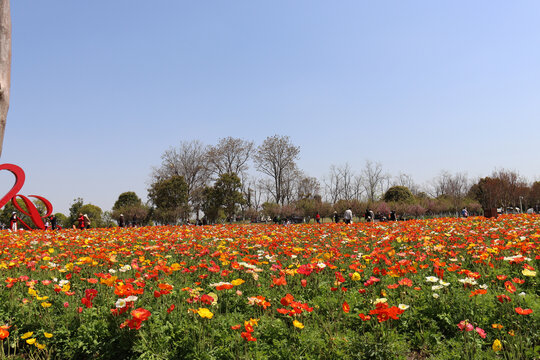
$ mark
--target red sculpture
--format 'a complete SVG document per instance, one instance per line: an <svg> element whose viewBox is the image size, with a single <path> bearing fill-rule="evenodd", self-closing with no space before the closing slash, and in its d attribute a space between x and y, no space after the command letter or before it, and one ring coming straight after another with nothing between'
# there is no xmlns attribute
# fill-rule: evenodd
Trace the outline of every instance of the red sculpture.
<svg viewBox="0 0 540 360"><path fill-rule="evenodd" d="M45 225L42 219L51 215L53 210L52 204L45 198L37 195L30 195L27 197L23 195L17 194L22 187L25 181L25 173L19 166L12 164L0 164L0 170L9 170L15 177L15 184L11 189L0 201L0 208L7 204L7 202L11 200L15 208L16 208L25 215L29 216L33 223L40 229L45 229ZM41 201L46 206L46 214L42 216L39 212L36 207L28 197L32 197ZM26 208L25 211L16 200L18 196L21 200ZM26 223L19 219L23 226L28 229L32 229Z"/></svg>

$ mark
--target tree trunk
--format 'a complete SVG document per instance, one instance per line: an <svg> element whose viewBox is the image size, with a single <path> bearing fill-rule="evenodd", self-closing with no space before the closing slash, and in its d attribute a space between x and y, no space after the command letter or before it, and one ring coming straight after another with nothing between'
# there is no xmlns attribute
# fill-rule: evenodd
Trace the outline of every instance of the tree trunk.
<svg viewBox="0 0 540 360"><path fill-rule="evenodd" d="M9 0L0 0L0 156L2 152L3 142L7 116L9 107L10 91L11 65L11 26L10 5Z"/></svg>

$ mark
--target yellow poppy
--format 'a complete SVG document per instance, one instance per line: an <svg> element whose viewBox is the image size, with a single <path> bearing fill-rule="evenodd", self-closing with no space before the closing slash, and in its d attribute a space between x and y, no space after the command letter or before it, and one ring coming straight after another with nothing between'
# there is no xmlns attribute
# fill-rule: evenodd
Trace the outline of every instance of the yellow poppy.
<svg viewBox="0 0 540 360"><path fill-rule="evenodd" d="M293 324L296 328L303 329L304 327L304 325L300 322L298 320L294 320L293 323Z"/></svg>
<svg viewBox="0 0 540 360"><path fill-rule="evenodd" d="M21 340L22 338L23 340L28 338L32 336L33 334L33 332L27 332L21 336Z"/></svg>

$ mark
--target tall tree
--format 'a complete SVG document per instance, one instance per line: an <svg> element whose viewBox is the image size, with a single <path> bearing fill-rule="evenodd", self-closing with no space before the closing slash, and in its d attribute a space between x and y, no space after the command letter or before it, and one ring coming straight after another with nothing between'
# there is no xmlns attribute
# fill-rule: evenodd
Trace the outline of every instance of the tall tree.
<svg viewBox="0 0 540 360"><path fill-rule="evenodd" d="M134 206L141 205L142 203L141 199L137 196L135 192L131 191L130 191L120 194L119 196L113 207L113 210L117 210L127 206Z"/></svg>
<svg viewBox="0 0 540 360"><path fill-rule="evenodd" d="M299 158L300 148L291 144L289 136L283 136L275 135L265 139L263 143L258 147L254 155L254 159L257 170L269 176L272 180L274 189L273 193L276 203L284 203L286 199L287 184L288 176L292 176L296 166L296 160Z"/></svg>
<svg viewBox="0 0 540 360"><path fill-rule="evenodd" d="M212 188L207 187L205 190L205 214L208 212L207 216L213 221L215 221L217 213L220 208L223 210L229 221L233 220L237 210L237 206L245 203L245 200L240 190L242 188L240 179L236 174L230 173L225 173L219 177Z"/></svg>
<svg viewBox="0 0 540 360"><path fill-rule="evenodd" d="M296 196L297 200L310 198L314 198L316 195L320 195L320 184L318 180L314 177L310 177L302 173L302 176L298 178L296 189L297 194Z"/></svg>
<svg viewBox="0 0 540 360"><path fill-rule="evenodd" d="M206 163L206 148L199 140L182 142L178 148L171 148L164 152L162 156L162 163L160 167L154 170L152 183L154 183L176 176L182 176L187 186L187 196L188 202L193 208L197 214L201 204L202 190L209 181L209 170Z"/></svg>
<svg viewBox="0 0 540 360"><path fill-rule="evenodd" d="M125 216L124 217L125 221L129 222L131 221L136 222L140 224L146 225L149 211L149 207L142 202L135 192L129 191L120 194L112 209L113 210L110 215L112 219L119 221L121 215Z"/></svg>
<svg viewBox="0 0 540 360"><path fill-rule="evenodd" d="M72 204L69 209L70 214L69 218L69 222L70 226L75 225L76 225L78 217L79 217L79 213L81 213L80 208L84 205L84 201L81 197L74 199Z"/></svg>
<svg viewBox="0 0 540 360"><path fill-rule="evenodd" d="M173 176L169 178L159 181L153 183L148 190L148 197L156 209L154 214L157 221L163 224L168 223L176 223L181 217L186 216L187 200L187 191L188 187L183 177L181 176Z"/></svg>
<svg viewBox="0 0 540 360"><path fill-rule="evenodd" d="M389 175L383 172L382 165L379 163L374 163L368 160L367 160L364 168L362 171L362 175L363 185L369 201L372 202L376 201L378 197L386 191L387 183L389 179Z"/></svg>
<svg viewBox="0 0 540 360"><path fill-rule="evenodd" d="M11 69L11 27L10 4L9 0L0 0L0 156L2 151L7 115L9 107L10 95Z"/></svg>
<svg viewBox="0 0 540 360"><path fill-rule="evenodd" d="M248 168L248 161L251 155L254 146L253 142L231 137L227 137L220 140L216 146L209 146L207 153L207 160L210 171L215 175L219 176L227 173L232 174L236 174L240 177Z"/></svg>

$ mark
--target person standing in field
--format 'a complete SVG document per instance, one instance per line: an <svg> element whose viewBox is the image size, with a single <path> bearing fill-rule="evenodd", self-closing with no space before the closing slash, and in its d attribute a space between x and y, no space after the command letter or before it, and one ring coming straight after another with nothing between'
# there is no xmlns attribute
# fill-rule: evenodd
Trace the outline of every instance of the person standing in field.
<svg viewBox="0 0 540 360"><path fill-rule="evenodd" d="M91 224L91 222L87 214L85 214L83 215L84 219L84 227L85 229L89 229Z"/></svg>
<svg viewBox="0 0 540 360"><path fill-rule="evenodd" d="M77 220L78 222L78 227L80 230L84 230L85 228L85 219L82 213L79 213L79 216Z"/></svg>
<svg viewBox="0 0 540 360"><path fill-rule="evenodd" d="M11 231L17 231L17 225L18 219L16 213L17 212L13 212L10 218L10 227Z"/></svg>
<svg viewBox="0 0 540 360"><path fill-rule="evenodd" d="M338 211L334 211L333 219L335 223L338 223L339 221L339 216L337 212Z"/></svg>
<svg viewBox="0 0 540 360"><path fill-rule="evenodd" d="M353 216L352 211L349 207L345 212L343 217L344 221L346 224L350 224L352 221Z"/></svg>
<svg viewBox="0 0 540 360"><path fill-rule="evenodd" d="M120 214L120 219L119 217L118 223L119 227L123 227L125 226L125 222L123 214Z"/></svg>
<svg viewBox="0 0 540 360"><path fill-rule="evenodd" d="M56 230L57 228L57 220L54 214L52 214L49 219L50 221L52 230Z"/></svg>
<svg viewBox="0 0 540 360"><path fill-rule="evenodd" d="M318 225L319 223L320 225L321 217L320 215L319 212L317 212L315 218L315 219Z"/></svg>

